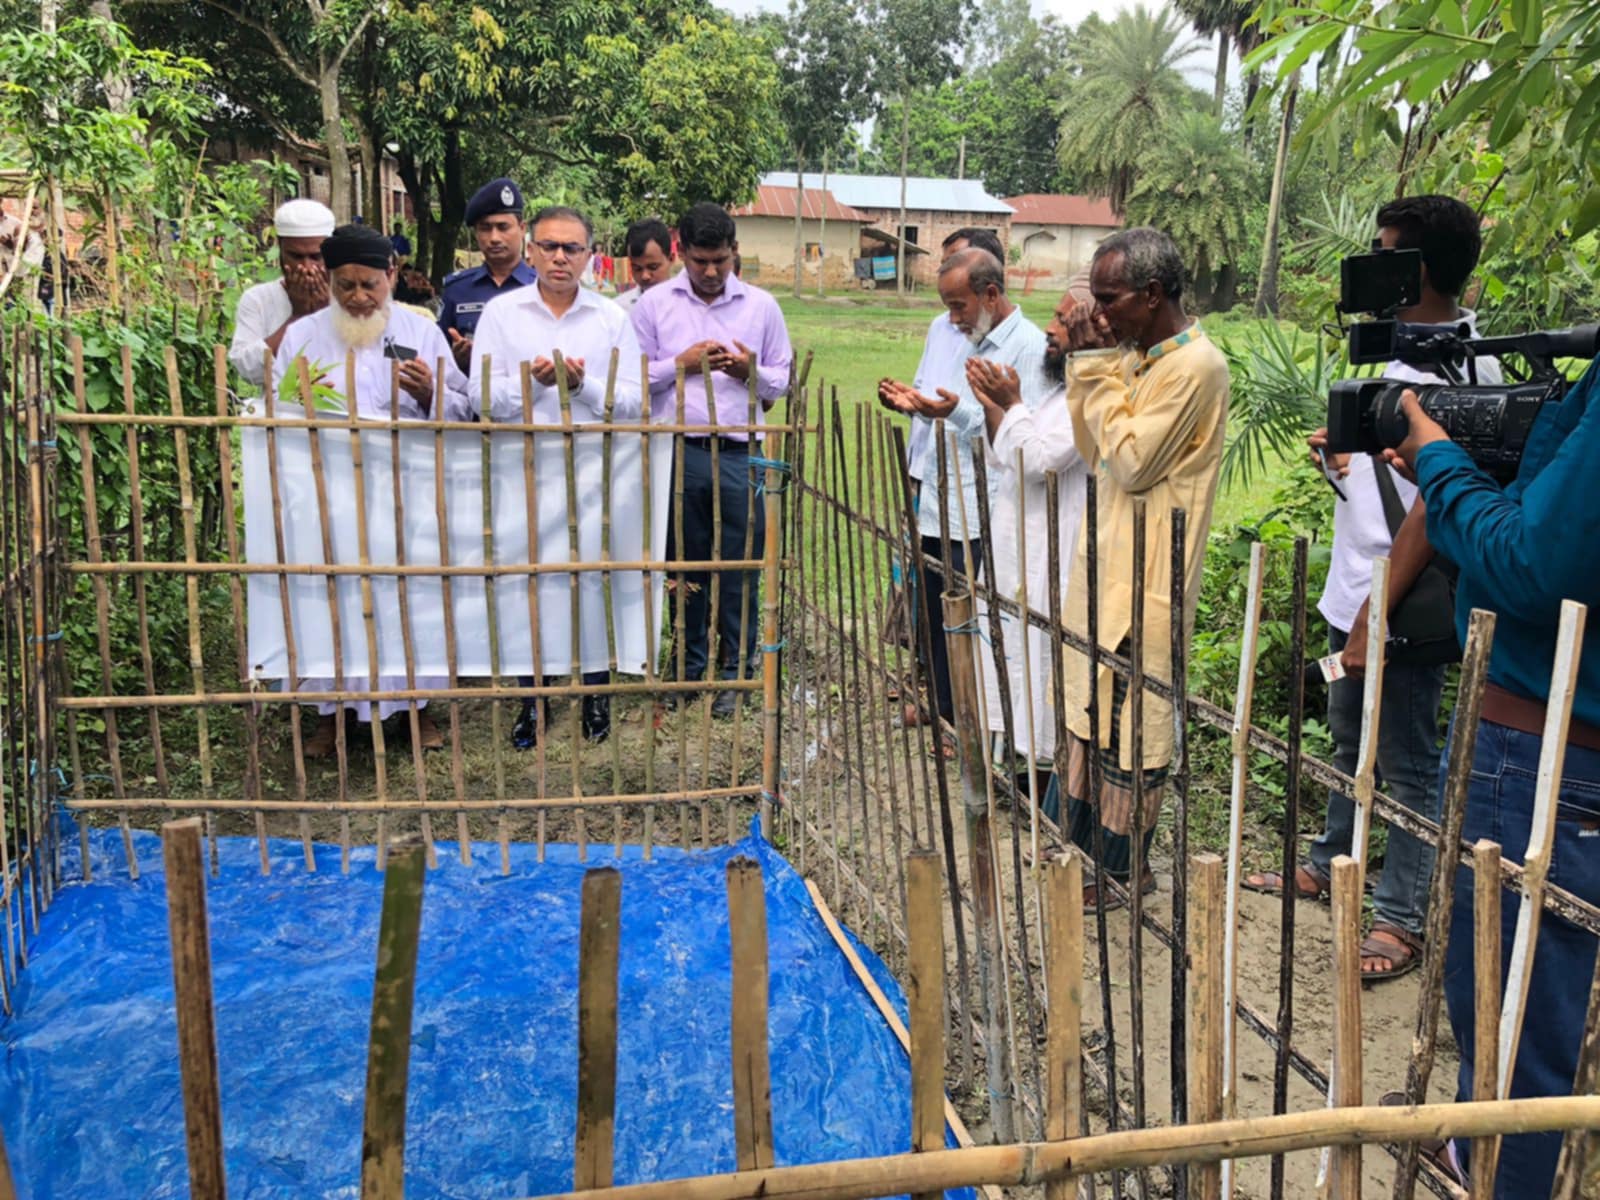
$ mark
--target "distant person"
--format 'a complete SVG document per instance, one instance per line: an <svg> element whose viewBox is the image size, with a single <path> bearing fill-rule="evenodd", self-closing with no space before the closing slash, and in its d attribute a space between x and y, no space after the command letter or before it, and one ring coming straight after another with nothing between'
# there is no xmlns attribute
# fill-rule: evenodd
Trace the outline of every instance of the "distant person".
<svg viewBox="0 0 1600 1200"><path fill-rule="evenodd" d="M314 200L299 197L283 204L274 213L274 227L277 237L280 278L250 287L239 298L228 360L243 378L259 388L263 383L266 351L277 353L289 324L296 319L323 310L329 303L328 279L322 256L322 242L334 232L335 218L330 208Z"/></svg>
<svg viewBox="0 0 1600 1200"><path fill-rule="evenodd" d="M523 196L515 183L506 177L486 184L471 196L465 212L466 223L473 232L484 263L448 276L443 284L438 324L447 337L458 366L465 371L472 368L472 342L476 324L486 303L497 295L534 283L535 271L523 260L525 233Z"/></svg>
<svg viewBox="0 0 1600 1200"><path fill-rule="evenodd" d="M396 218L393 225L393 230L390 240L391 247L398 263L403 267L409 262L413 251L412 243L405 232L403 220Z"/></svg>
<svg viewBox="0 0 1600 1200"><path fill-rule="evenodd" d="M751 377L755 377L756 424L788 389L792 352L782 312L770 293L739 281L732 271L737 245L735 222L722 206L704 201L691 207L678 222L678 238L684 271L644 294L630 313L641 349L648 359L653 413L676 419L678 368L689 375L684 397L686 422L710 425L705 382L700 377L703 358L709 370L717 424L747 425ZM720 558L745 559L747 530L751 539L750 555L759 558L764 544L764 505L758 500L749 454L762 435L741 430L682 437L684 476L681 555L688 561L710 561L714 523L720 518ZM712 668L721 680L753 677L760 622L757 572L721 571L713 581L707 572L687 574L689 593L684 599L685 680L699 680ZM739 693L723 688L713 701L712 716L730 719L738 709ZM718 629L709 630L710 588L718 591ZM718 446L718 486L713 486L711 447L714 436ZM715 663L710 660L712 632L717 639Z"/></svg>
<svg viewBox="0 0 1600 1200"><path fill-rule="evenodd" d="M631 310L645 292L670 278L673 268L672 234L664 222L653 218L636 222L629 227L625 236L625 249L634 285L614 298L626 310Z"/></svg>
<svg viewBox="0 0 1600 1200"><path fill-rule="evenodd" d="M1183 637L1191 638L1224 443L1230 384L1226 358L1183 307L1184 268L1172 238L1153 228L1135 228L1108 236L1094 252L1090 280L1095 305L1076 307L1067 318L1067 398L1079 454L1096 470L1097 520L1092 543L1087 530L1076 546L1065 611L1068 628L1081 636L1088 630L1088 554L1092 548L1098 559L1098 641L1104 649L1125 655L1130 647L1134 498L1146 501L1146 561L1139 566L1144 579L1143 667L1151 678L1170 678L1172 641L1170 525L1174 507L1188 513L1182 620ZM1091 857L1097 855L1107 875L1150 893L1156 886L1148 857L1174 748L1171 705L1148 694L1142 698L1142 762L1133 762L1128 682L1102 660L1092 684L1087 656L1067 647L1064 685L1068 744L1058 755L1047 810L1066 798L1064 832ZM1142 771L1140 879L1132 880L1134 771ZM1097 792L1090 792L1090 692L1097 699L1101 760ZM1083 897L1086 908L1121 906L1089 883Z"/></svg>

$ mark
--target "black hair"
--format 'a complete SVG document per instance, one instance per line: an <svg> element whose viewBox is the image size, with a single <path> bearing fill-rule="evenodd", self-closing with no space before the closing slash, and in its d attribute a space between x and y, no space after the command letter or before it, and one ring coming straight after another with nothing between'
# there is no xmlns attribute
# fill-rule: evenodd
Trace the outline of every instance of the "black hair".
<svg viewBox="0 0 1600 1200"><path fill-rule="evenodd" d="M651 243L658 245L666 257L671 258L672 254L671 232L663 221L653 218L638 221L629 226L625 235L625 254L631 258L642 254Z"/></svg>
<svg viewBox="0 0 1600 1200"><path fill-rule="evenodd" d="M594 237L593 224L585 214L569 206L551 205L539 209L534 215L528 226L530 230L536 228L539 223L546 220L562 219L580 222L586 230L586 241L592 244Z"/></svg>
<svg viewBox="0 0 1600 1200"><path fill-rule="evenodd" d="M947 250L953 242L960 240L966 241L969 247L985 250L1001 263L1005 260L1004 252L997 234L991 229L975 227L963 227L948 235L941 243L941 248Z"/></svg>
<svg viewBox="0 0 1600 1200"><path fill-rule="evenodd" d="M736 240L736 227L732 218L724 208L712 202L701 202L692 206L679 217L678 232L680 246L684 248L716 249L733 245Z"/></svg>
<svg viewBox="0 0 1600 1200"><path fill-rule="evenodd" d="M1396 248L1420 250L1429 285L1436 291L1452 298L1460 296L1478 262L1482 246L1478 215L1468 205L1450 196L1434 194L1400 198L1379 208L1376 220L1378 228L1394 228L1397 232Z"/></svg>
<svg viewBox="0 0 1600 1200"><path fill-rule="evenodd" d="M1136 227L1110 235L1098 245L1093 256L1094 263L1112 254L1121 254L1120 274L1122 282L1135 291L1143 291L1152 280L1159 282L1167 299L1180 300L1184 284L1184 269L1181 256L1174 242L1165 232L1151 227Z"/></svg>

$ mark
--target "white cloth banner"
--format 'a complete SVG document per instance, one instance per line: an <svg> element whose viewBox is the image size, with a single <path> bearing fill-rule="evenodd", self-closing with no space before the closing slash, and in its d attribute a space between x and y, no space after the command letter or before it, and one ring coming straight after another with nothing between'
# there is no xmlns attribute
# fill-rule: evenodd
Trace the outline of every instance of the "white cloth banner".
<svg viewBox="0 0 1600 1200"><path fill-rule="evenodd" d="M436 432L402 427L398 433L402 531L397 531L393 433L360 431L368 563L397 565L397 532L402 532L405 564L479 566L488 562L485 523L491 528L493 564L601 562L605 445L611 443L610 561L660 561L664 554L672 462L672 435L649 434L648 488L644 477L643 433L584 433L580 425L572 439L578 513L575 556L569 527L565 435L533 434L532 469L537 541L530 554L524 434L512 431L488 434L491 506L484 509L484 435L462 431L443 434L442 455L445 540L442 548L436 494ZM293 564L325 564L320 503L312 467L310 429L274 428L282 549L277 544L267 428L246 426L241 432L247 562L287 565L288 604L298 677L333 677L340 657L347 688L364 689L369 675L360 575L335 575L340 646L336 656L326 575L295 574ZM604 671L610 664L612 630L618 671L638 675L658 648L664 583L662 572L610 571L611 615L608 632L605 577L600 571L544 573L534 590L537 612L530 612L528 574L492 576L501 675L562 675L573 670L573 617L577 615L580 671ZM351 433L339 415L318 431L332 563L357 566L362 562ZM249 653L254 678L283 679L290 675L279 574L249 575ZM488 595L484 576L449 577L458 677L492 675ZM415 676L448 675L444 590L440 576L405 576ZM404 680L406 668L398 576L373 575L371 583L379 675ZM300 418L303 409L279 403L278 416Z"/></svg>

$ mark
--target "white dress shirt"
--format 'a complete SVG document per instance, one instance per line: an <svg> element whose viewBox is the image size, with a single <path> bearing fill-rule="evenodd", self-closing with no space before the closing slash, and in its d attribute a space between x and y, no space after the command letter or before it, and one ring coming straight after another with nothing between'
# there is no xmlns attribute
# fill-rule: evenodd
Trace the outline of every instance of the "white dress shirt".
<svg viewBox="0 0 1600 1200"><path fill-rule="evenodd" d="M267 338L285 324L293 314L292 304L280 278L252 286L241 295L236 308L235 327L228 357L235 370L251 384L260 387L264 380L264 360Z"/></svg>

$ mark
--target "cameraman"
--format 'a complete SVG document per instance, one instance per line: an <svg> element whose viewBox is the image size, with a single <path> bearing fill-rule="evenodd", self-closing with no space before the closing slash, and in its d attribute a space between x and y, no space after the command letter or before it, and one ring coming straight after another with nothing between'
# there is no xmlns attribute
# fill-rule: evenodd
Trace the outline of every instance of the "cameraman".
<svg viewBox="0 0 1600 1200"><path fill-rule="evenodd" d="M1463 639L1472 607L1492 610L1497 620L1465 811L1464 835L1469 844L1483 837L1500 842L1506 861L1523 862L1530 837L1535 783L1562 599L1600 606L1600 491L1593 478L1600 459L1600 366L1593 363L1562 402L1545 406L1529 435L1516 480L1502 490L1422 409L1410 390L1402 398L1409 435L1386 459L1413 470L1426 506L1427 539L1460 566L1455 620ZM1571 1094L1598 945L1595 936L1546 912L1532 956L1532 979L1520 1041L1509 1092L1511 1098ZM1585 626L1548 878L1591 904L1600 902L1600 620ZM1474 961L1473 878L1464 872L1457 879L1443 986L1461 1059L1458 1096L1472 1097L1474 1064ZM1563 1136L1557 1132L1505 1137L1494 1197L1549 1195ZM1515 904L1502 909L1501 978L1503 987L1518 918Z"/></svg>
<svg viewBox="0 0 1600 1200"><path fill-rule="evenodd" d="M1420 508L1410 518L1406 536L1403 520L1416 507L1417 489L1375 455L1330 455L1328 466L1342 476L1343 499L1336 501L1330 569L1318 608L1329 624L1329 653L1339 654L1347 676L1328 685L1328 725L1335 744L1333 764L1346 775L1355 769L1361 731L1368 606L1373 560L1391 555L1390 611L1433 554L1420 537ZM1456 656L1447 610L1439 612L1438 642L1426 643L1409 655L1392 653L1386 662L1376 762L1385 786L1397 802L1437 822L1438 724L1446 661ZM1475 328L1475 313L1460 307L1459 298L1477 264L1481 247L1478 217L1471 208L1450 196L1426 195L1393 200L1378 211L1379 242L1385 249L1417 249L1422 256L1422 286L1418 303L1395 314L1407 324ZM1372 983L1406 974L1419 963L1435 849L1401 829L1391 827L1382 872L1375 890L1372 925L1360 948L1363 979ZM1312 842L1307 860L1296 868L1294 886L1300 899L1327 895L1333 858L1353 851L1354 805L1345 794L1330 790L1325 830ZM1391 360L1383 377L1410 382L1447 382L1426 368ZM1245 878L1245 888L1275 893L1283 886L1280 873L1263 871ZM1502 378L1497 360L1480 356L1475 363L1478 381L1497 382ZM1327 445L1325 428L1309 438L1314 455Z"/></svg>

